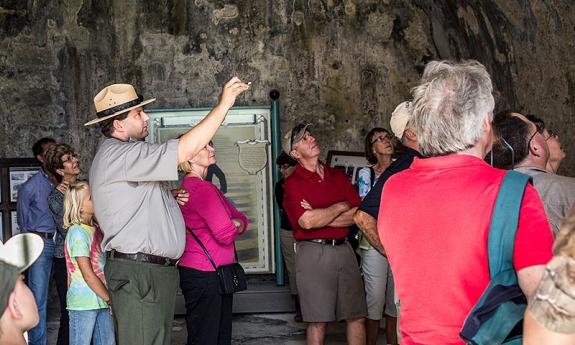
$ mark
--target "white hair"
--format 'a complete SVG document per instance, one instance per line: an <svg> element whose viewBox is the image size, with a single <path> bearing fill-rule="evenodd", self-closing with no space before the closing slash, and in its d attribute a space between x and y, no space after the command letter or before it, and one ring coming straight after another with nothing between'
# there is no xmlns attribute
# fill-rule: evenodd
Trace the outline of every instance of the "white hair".
<svg viewBox="0 0 575 345"><path fill-rule="evenodd" d="M483 65L474 60L469 60L458 63L449 61L432 61L426 65L420 85L412 90L413 97L412 118L410 122L418 136L418 142L421 152L427 156L439 156L459 152L473 147L481 137L483 133L483 121L487 115L491 121L493 117L494 102L491 78Z"/></svg>

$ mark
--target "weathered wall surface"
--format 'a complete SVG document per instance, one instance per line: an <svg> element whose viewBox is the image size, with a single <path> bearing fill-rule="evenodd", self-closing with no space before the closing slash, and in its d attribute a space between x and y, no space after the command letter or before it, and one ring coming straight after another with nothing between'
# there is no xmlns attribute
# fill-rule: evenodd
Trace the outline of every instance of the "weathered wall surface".
<svg viewBox="0 0 575 345"><path fill-rule="evenodd" d="M95 150L99 135L97 128L86 129L81 125L94 116L92 98L103 86L115 82L133 83L144 96L159 98L153 107L168 108L207 106L215 104L220 86L233 74L253 83L251 91L238 100L241 105L267 103L269 90L280 89L282 130L299 120L310 120L318 125L315 130L326 154L328 149L360 150L364 134L375 125L386 125L396 104L407 99L426 62L433 59L475 58L489 67L497 92L497 107L540 114L560 135L568 154L561 171L575 176L575 124L572 118L575 105L575 6L572 1L508 0L441 1L423 0L264 0L239 1L201 0L126 1L98 0L34 1L2 0L0 4L0 157L29 156L30 145L41 136L52 136L79 148L86 169Z"/></svg>

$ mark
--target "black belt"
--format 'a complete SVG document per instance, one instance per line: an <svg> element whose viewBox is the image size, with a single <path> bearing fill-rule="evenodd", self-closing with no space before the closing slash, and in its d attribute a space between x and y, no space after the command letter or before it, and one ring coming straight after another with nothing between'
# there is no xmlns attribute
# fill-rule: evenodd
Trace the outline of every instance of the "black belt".
<svg viewBox="0 0 575 345"><path fill-rule="evenodd" d="M344 244L346 242L346 238L341 238L343 239L306 239L301 241L305 241L310 242L321 244L335 246Z"/></svg>
<svg viewBox="0 0 575 345"><path fill-rule="evenodd" d="M32 233L37 235L41 237L46 239L50 239L54 237L55 232L47 232L31 231L27 231L28 233Z"/></svg>
<svg viewBox="0 0 575 345"><path fill-rule="evenodd" d="M157 264L165 266L174 266L178 260L176 260L169 258L154 255L150 254L140 253L131 254L123 253L114 250L106 252L107 258L116 259L124 259L133 261Z"/></svg>

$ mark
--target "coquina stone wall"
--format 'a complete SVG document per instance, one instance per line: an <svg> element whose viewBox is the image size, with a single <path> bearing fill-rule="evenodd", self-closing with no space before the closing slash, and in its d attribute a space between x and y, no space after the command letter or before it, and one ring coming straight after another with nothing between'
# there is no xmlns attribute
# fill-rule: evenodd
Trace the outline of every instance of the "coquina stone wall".
<svg viewBox="0 0 575 345"><path fill-rule="evenodd" d="M281 124L283 131L299 120L313 121L325 155L328 149L361 150L364 135L373 126L387 126L391 112L398 103L408 98L427 60L473 58L487 65L495 83L497 108L539 114L560 136L568 155L560 171L575 176L575 126L572 116L575 105L575 6L572 0L441 0L246 0L230 1L187 0L130 1L118 0L1 0L0 5L0 157L30 157L30 145L40 137L50 136L73 145L82 154L84 170L88 168L99 138L98 128L85 129L81 124L94 117L92 97L103 87L111 83L133 83L145 97L157 97L154 108L182 108L214 105L221 85L234 74L252 83L252 89L238 100L238 105L266 104L270 90L277 89L281 92Z"/></svg>

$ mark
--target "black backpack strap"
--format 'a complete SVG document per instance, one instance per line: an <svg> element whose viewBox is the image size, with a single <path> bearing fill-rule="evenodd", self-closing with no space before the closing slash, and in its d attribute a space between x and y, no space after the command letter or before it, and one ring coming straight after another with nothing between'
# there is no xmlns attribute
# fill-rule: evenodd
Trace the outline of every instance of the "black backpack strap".
<svg viewBox="0 0 575 345"><path fill-rule="evenodd" d="M376 182L376 180L375 176L376 176L374 167L372 166L369 167L370 171L370 187L374 186Z"/></svg>

